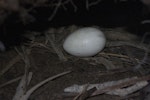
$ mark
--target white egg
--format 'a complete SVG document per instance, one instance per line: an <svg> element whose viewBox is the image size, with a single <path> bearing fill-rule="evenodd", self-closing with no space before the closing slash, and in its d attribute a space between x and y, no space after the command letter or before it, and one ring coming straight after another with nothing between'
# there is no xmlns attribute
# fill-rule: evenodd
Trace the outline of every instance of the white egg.
<svg viewBox="0 0 150 100"><path fill-rule="evenodd" d="M98 53L104 48L106 41L105 34L104 36L103 32L96 28L88 27L84 27L86 28L82 28L77 30L69 35L65 40L63 44L63 47L66 52L72 55L82 57L87 57L96 55Z"/></svg>

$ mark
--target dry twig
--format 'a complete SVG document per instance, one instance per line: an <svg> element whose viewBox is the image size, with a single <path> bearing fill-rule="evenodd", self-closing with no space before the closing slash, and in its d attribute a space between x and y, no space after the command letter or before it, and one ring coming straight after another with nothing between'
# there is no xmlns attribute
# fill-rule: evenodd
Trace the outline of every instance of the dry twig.
<svg viewBox="0 0 150 100"><path fill-rule="evenodd" d="M106 82L102 84L89 84L88 90L89 89L96 87L97 90L94 93L93 92L91 96L94 96L99 95L104 93L113 94L117 95L124 96L138 90L139 89L140 89L148 84L147 80L150 80L150 75L146 76L138 78L134 77L129 79L129 78L117 81L107 82ZM83 88L82 84L81 86L77 85L72 85L74 86L69 87L63 90L66 92L79 93ZM125 88L122 87L127 87Z"/></svg>
<svg viewBox="0 0 150 100"><path fill-rule="evenodd" d="M146 81L150 80L150 75L146 76L144 76L136 79L132 79L122 83L108 87L104 88L105 89L95 91L92 95L93 96L97 95L102 94L111 90L125 87L132 85L138 82L145 81Z"/></svg>

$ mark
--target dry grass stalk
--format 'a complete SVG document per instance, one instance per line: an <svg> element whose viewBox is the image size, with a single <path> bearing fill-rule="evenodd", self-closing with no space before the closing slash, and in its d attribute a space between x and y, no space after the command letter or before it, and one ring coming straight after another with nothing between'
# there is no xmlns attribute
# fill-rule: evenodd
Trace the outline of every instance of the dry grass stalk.
<svg viewBox="0 0 150 100"><path fill-rule="evenodd" d="M147 48L148 46L145 44L139 45L138 43L134 43L123 41L110 41L112 42L107 42L106 45L106 47L112 47L117 46L121 46L125 45L135 47L139 49L145 50L149 49ZM149 51L150 51L150 50L147 50Z"/></svg>
<svg viewBox="0 0 150 100"><path fill-rule="evenodd" d="M86 0L86 8L88 11L90 7L96 5L100 2L103 0L99 0L92 2L89 3L89 0Z"/></svg>
<svg viewBox="0 0 150 100"><path fill-rule="evenodd" d="M99 52L100 55L109 56L117 57L129 59L129 57L125 55L118 54L110 53L101 52L100 54Z"/></svg>
<svg viewBox="0 0 150 100"><path fill-rule="evenodd" d="M50 43L52 47L57 54L60 60L63 61L67 61L67 59L59 48L59 46L58 48L54 42L55 41L52 37L52 35L50 35L47 33L45 33L45 35L47 39Z"/></svg>
<svg viewBox="0 0 150 100"><path fill-rule="evenodd" d="M5 73L16 63L21 59L20 55L17 55L16 57L9 62L8 63L4 69L0 72L0 77ZM26 54L30 54L30 50L28 51L24 51L28 53ZM17 50L16 47L15 49Z"/></svg>
<svg viewBox="0 0 150 100"><path fill-rule="evenodd" d="M72 71L68 71L61 73L54 76L50 77L43 81L32 87L32 88L25 92L23 88L24 86L25 88L25 84L24 83L26 82L25 75L23 76L21 82L20 81L18 88L17 86L17 90L15 95L13 99L14 100L28 100L29 96L36 90L43 85L52 80L67 74L71 72ZM31 76L27 76L28 78Z"/></svg>
<svg viewBox="0 0 150 100"><path fill-rule="evenodd" d="M89 60L89 61L92 60L96 62L94 64L103 64L107 70L114 70L114 69L118 69L119 68L112 63L113 62L103 57L93 57L93 58L90 57L89 58L80 58L84 60ZM92 64L93 64L93 63Z"/></svg>
<svg viewBox="0 0 150 100"><path fill-rule="evenodd" d="M29 72L30 65L30 61L28 57L28 54L27 53L32 50L25 50L24 46L23 49L22 47L23 53L22 53L17 49L16 49L19 54L22 58L25 63L25 71L24 75L21 80L18 86L15 94L13 98L13 100L28 100L29 97L33 92L46 83L52 80L67 74L71 72L72 71L67 71L54 76L50 77L36 85L31 88L32 89L27 90L27 86L29 85L32 78L32 72Z"/></svg>
<svg viewBox="0 0 150 100"><path fill-rule="evenodd" d="M15 82L21 79L23 77L18 77L16 78L11 80L1 85L0 84L0 88L2 88L6 86Z"/></svg>
<svg viewBox="0 0 150 100"><path fill-rule="evenodd" d="M4 69L0 72L0 77L4 74L16 63L21 59L19 55L18 54L15 58L8 62L8 63Z"/></svg>

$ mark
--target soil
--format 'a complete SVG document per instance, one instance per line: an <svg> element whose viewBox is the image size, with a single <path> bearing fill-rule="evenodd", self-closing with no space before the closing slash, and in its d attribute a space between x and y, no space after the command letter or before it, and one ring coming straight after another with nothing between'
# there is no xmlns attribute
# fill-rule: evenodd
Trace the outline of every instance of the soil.
<svg viewBox="0 0 150 100"><path fill-rule="evenodd" d="M85 58L75 57L68 54L61 48L63 39L68 33L66 34L56 35L57 40L55 45L59 44L58 49L64 54L65 60L59 58L58 54L55 51L51 45L51 43L47 42L46 38L42 35L35 37L35 41L33 41L22 49L21 47L17 47L17 49L12 49L6 52L0 53L0 84L3 84L11 80L24 75L25 69L29 72L33 73L32 79L30 83L26 88L28 90L40 82L48 78L63 72L68 71L72 71L67 74L50 81L43 85L34 92L33 92L29 98L29 100L71 100L75 97L70 94L64 93L64 89L75 84L81 85L86 84L94 84L112 81L120 80L126 78L130 78L134 76L139 76L137 77L145 76L149 73L150 69L148 66L150 66L148 57L143 65L138 70L134 71L135 66L138 65L138 61L142 60L145 52L144 50L134 47L126 45L121 46L107 47L100 53L92 57ZM104 94L99 95L85 99L85 100L119 100L123 99L134 100L141 100L140 89L124 97L114 95ZM16 92L16 89L18 85L20 80L11 83L7 85L0 87L0 100L12 100L12 99ZM104 58L111 62L116 68L107 68L106 64L102 60L101 58ZM26 63L24 61L23 56L27 56L28 61L30 62L30 66L26 67ZM20 56L17 50L23 55L23 50L29 50L29 53L24 55ZM10 66L9 70L8 70L3 73L2 72L7 66ZM84 99L73 99L75 100L84 100ZM125 57L121 57L121 55L125 55ZM107 55L109 54L115 54L113 55ZM39 45L43 44L44 46ZM59 35L59 40L58 38Z"/></svg>

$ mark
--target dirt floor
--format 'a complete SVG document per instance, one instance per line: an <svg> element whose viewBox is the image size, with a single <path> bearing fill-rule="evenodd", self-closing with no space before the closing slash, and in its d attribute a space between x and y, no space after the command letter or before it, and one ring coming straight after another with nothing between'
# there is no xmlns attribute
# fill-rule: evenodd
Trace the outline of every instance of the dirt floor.
<svg viewBox="0 0 150 100"><path fill-rule="evenodd" d="M86 86L84 91L80 94L72 93L65 93L64 89L75 84L80 85L88 84L87 88L91 84L99 84L104 82L115 81L136 76L140 79L140 77L147 77L150 70L150 57L148 53L149 49L147 51L148 45L146 44L139 45L139 42L142 41L135 36L125 32L125 31L118 29L103 29L107 35L106 36L108 39L105 49L101 52L93 57L89 57L85 58L75 57L68 54L62 49L62 44L64 39L70 32L78 28L74 26L68 28L63 27L59 29L53 30L55 29L49 29L48 32L56 34L49 34L50 38L46 37L40 34L29 37L33 39L30 44L21 47L17 47L9 51L0 54L0 100L12 100L12 99L16 93L16 88L18 87L20 80L26 72L27 77L29 72L32 72L32 78L28 86L28 78L26 77L25 93L24 94L34 86L44 80L48 78L59 74L67 71L71 71L68 74L62 75L52 80L47 82L38 88L30 95L28 100L144 100L142 95L140 93L142 89L140 89L130 93L130 90L128 94L129 95L121 96L106 94L109 90L117 89L120 87L118 86L115 88L108 87L107 90L100 90L99 94L95 96L91 96L93 92L86 91ZM126 88L132 85L126 83L125 87L121 85L121 88ZM111 34L108 35L108 33L120 34L120 36ZM150 79L149 77L142 80L148 82L146 81ZM126 38L123 34L128 34ZM129 80L130 83L133 80ZM139 81L135 81L136 84ZM7 82L11 82L7 84ZM73 30L71 28L73 27Z"/></svg>

